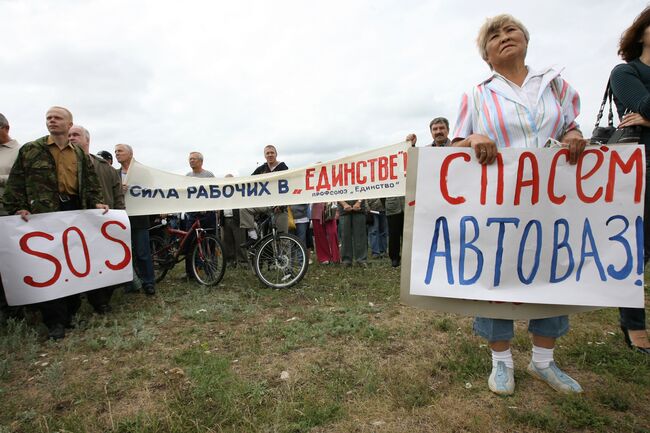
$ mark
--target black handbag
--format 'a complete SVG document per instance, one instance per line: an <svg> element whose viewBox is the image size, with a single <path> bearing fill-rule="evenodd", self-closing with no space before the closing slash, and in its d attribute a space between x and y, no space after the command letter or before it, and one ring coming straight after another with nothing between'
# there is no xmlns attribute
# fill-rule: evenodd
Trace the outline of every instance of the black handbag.
<svg viewBox="0 0 650 433"><path fill-rule="evenodd" d="M641 126L633 126L618 128L613 126L613 112L612 108L613 104L612 100L613 96L609 80L608 80L603 98L597 117L594 130L590 139L590 144L602 145L606 144L627 143L638 143L640 139ZM604 127L600 127L600 122L603 116L605 105L609 103L608 114L608 125ZM626 109L625 113L629 112Z"/></svg>

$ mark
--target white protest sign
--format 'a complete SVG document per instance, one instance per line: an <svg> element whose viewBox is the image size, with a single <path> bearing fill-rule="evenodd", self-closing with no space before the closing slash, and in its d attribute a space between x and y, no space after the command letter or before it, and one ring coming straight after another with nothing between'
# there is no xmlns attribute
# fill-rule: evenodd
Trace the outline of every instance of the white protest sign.
<svg viewBox="0 0 650 433"><path fill-rule="evenodd" d="M0 217L0 273L6 296L9 305L22 305L46 301L132 280L130 229L128 217L123 210L111 210L103 216L101 210L70 211L30 215L27 223L18 216Z"/></svg>
<svg viewBox="0 0 650 433"><path fill-rule="evenodd" d="M129 215L138 215L258 207L310 203L330 201L400 196L405 194L406 152L410 145L407 141L339 159L306 167L261 175L236 178L200 178L177 175L143 165L134 160L130 166L127 176L126 208Z"/></svg>
<svg viewBox="0 0 650 433"><path fill-rule="evenodd" d="M427 148L410 151L406 220L412 224L405 233L410 273L404 271L402 281L402 300L408 304L450 311L504 318L545 317L602 306L643 307L643 205L645 157L641 146L615 146L588 149L575 166L568 165L567 150L534 149L502 149L495 164L485 167L479 165L472 151L455 148Z"/></svg>

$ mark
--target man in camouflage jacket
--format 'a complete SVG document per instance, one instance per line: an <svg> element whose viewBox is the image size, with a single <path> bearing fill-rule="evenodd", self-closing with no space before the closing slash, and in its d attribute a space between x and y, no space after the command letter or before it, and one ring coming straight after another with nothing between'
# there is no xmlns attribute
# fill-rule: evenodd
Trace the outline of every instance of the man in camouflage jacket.
<svg viewBox="0 0 650 433"><path fill-rule="evenodd" d="M58 186L56 163L48 148L48 142L49 136L45 136L24 145L21 149L11 171L4 193L4 206L10 215L17 213L21 210L26 210L30 213L38 213L55 212L60 210L60 202ZM79 190L80 209L94 209L97 204L104 203L98 179L89 159L80 148L74 147L77 158L77 179Z"/></svg>
<svg viewBox="0 0 650 433"><path fill-rule="evenodd" d="M72 125L72 114L64 107L51 107L46 114L46 125L50 135L25 144L20 150L8 178L3 197L6 210L11 214L20 215L26 222L30 213L43 213L79 209L98 208L108 212L108 206L104 204L97 176L89 159L82 150L68 141L68 132ZM37 304L51 339L59 339L65 337L65 327L71 326L71 321L80 304L79 295L73 295Z"/></svg>

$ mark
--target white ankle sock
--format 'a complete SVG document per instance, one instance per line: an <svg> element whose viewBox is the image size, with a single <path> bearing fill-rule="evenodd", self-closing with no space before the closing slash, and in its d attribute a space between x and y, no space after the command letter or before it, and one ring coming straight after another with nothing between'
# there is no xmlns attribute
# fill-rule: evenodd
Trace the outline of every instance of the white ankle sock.
<svg viewBox="0 0 650 433"><path fill-rule="evenodd" d="M493 350L491 351L492 355L492 363L493 367L496 367L499 361L503 361L508 368L514 368L514 364L511 349L508 349L505 351L498 352Z"/></svg>
<svg viewBox="0 0 650 433"><path fill-rule="evenodd" d="M248 235L250 239L252 239L256 240L258 237L257 232L253 229L249 229L248 231Z"/></svg>
<svg viewBox="0 0 650 433"><path fill-rule="evenodd" d="M540 347L533 345L532 354L532 361L536 367L541 369L548 368L550 364L553 360L553 354L554 350L552 347L551 349Z"/></svg>

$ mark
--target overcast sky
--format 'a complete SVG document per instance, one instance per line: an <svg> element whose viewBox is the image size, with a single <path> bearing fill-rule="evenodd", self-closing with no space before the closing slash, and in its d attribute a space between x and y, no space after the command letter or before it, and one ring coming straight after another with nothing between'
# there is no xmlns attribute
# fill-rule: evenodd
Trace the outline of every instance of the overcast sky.
<svg viewBox="0 0 650 433"><path fill-rule="evenodd" d="M532 34L526 64L539 68L549 65L565 67L563 76L580 92L583 112L578 119L586 136L590 135L609 72L619 61L616 54L620 34L646 5L644 1L457 1L376 0L274 1L60 0L56 1L0 0L3 41L0 57L0 110L11 123L11 135L23 143L47 134L44 118L48 106L61 105L71 109L76 122L91 130L91 151L112 150L116 143L132 144L136 159L147 165L181 174L188 172L187 154L197 149L205 155L204 167L220 177L229 172L245 176L263 161L263 145L276 144L280 157L292 168L402 141L409 131L418 134L418 146L431 142L427 124L435 116L447 116L454 125L461 94L491 75L474 45L478 29L486 17L508 12L521 20Z"/></svg>

